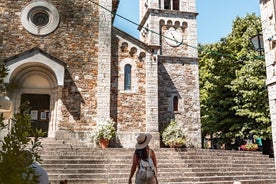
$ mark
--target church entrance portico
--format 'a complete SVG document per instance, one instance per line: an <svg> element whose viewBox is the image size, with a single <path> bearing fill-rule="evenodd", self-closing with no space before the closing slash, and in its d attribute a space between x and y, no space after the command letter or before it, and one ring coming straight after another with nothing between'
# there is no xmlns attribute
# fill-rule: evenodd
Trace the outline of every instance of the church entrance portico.
<svg viewBox="0 0 276 184"><path fill-rule="evenodd" d="M58 123L57 114L58 108L56 104L59 102L58 95L59 97L58 91L63 85L58 84L63 84L64 76L64 65L60 61L58 62L54 60L48 55L44 53L39 49L35 49L6 60L6 65L9 70L9 74L4 80L7 86L7 94L11 100L13 104L13 112L15 113L19 112L20 105L25 102L28 101L30 109L31 120L33 128L41 129L46 132L45 137L55 137L55 135L58 130Z"/></svg>

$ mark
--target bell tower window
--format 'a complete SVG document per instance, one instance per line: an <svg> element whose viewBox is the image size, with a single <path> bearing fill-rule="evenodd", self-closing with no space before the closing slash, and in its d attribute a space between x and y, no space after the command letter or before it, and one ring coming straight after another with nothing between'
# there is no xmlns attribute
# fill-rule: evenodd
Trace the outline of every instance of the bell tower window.
<svg viewBox="0 0 276 184"><path fill-rule="evenodd" d="M175 10L179 10L179 0L165 0L164 3L164 9Z"/></svg>
<svg viewBox="0 0 276 184"><path fill-rule="evenodd" d="M179 10L179 0L173 0L173 10Z"/></svg>
<svg viewBox="0 0 276 184"><path fill-rule="evenodd" d="M165 0L164 3L164 9L170 9L170 0Z"/></svg>

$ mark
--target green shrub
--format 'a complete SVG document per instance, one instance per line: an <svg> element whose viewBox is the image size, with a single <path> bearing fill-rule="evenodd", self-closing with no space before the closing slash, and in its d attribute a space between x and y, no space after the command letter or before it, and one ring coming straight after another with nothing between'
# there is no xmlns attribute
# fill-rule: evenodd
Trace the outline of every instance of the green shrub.
<svg viewBox="0 0 276 184"><path fill-rule="evenodd" d="M173 147L175 145L185 145L186 143L185 129L178 124L175 120L171 120L169 124L164 130L161 134L162 139L163 143L167 146Z"/></svg>

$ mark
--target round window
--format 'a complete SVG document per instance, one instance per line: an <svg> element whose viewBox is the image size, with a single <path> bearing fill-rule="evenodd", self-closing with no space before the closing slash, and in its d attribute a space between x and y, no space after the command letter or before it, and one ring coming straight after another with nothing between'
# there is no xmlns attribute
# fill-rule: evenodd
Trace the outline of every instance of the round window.
<svg viewBox="0 0 276 184"><path fill-rule="evenodd" d="M42 27L40 26L46 26L49 22L49 14L45 11L36 11L32 13L31 16L31 20L34 25Z"/></svg>
<svg viewBox="0 0 276 184"><path fill-rule="evenodd" d="M29 4L24 8L23 9L21 15L21 21L24 28L31 33L37 35L45 35L50 33L54 31L57 27L59 23L59 15L57 10L53 5L48 2L44 1L40 0L42 1L36 1Z"/></svg>

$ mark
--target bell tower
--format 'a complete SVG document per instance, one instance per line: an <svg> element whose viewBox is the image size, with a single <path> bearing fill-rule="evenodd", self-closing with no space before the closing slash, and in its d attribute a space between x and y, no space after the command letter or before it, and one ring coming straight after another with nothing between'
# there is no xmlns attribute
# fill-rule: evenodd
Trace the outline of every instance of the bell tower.
<svg viewBox="0 0 276 184"><path fill-rule="evenodd" d="M157 71L149 70L149 74L156 72L158 86L156 90L158 94L157 106L158 108L158 120L159 132L162 132L172 118L184 127L187 140L187 145L194 147L201 147L201 131L200 116L198 64L197 44L196 5L196 0L140 0L140 24L139 28L141 41L155 49L157 65ZM148 83L153 84L155 80Z"/></svg>
<svg viewBox="0 0 276 184"><path fill-rule="evenodd" d="M197 51L195 48L197 45L196 15L197 17L196 9L196 5L195 0L140 0L140 25L139 29L140 33L140 40L150 45L156 45L161 46L160 55L166 55L181 57L197 57Z"/></svg>

